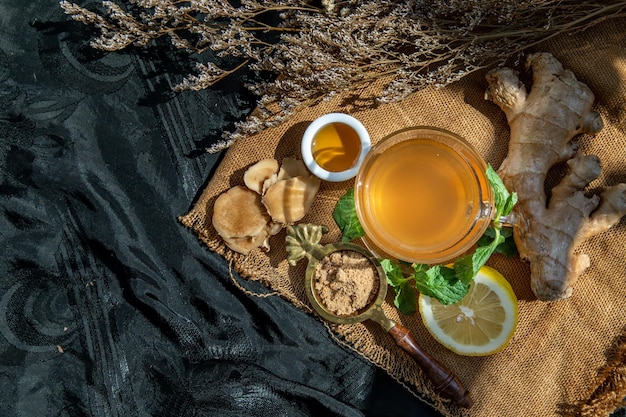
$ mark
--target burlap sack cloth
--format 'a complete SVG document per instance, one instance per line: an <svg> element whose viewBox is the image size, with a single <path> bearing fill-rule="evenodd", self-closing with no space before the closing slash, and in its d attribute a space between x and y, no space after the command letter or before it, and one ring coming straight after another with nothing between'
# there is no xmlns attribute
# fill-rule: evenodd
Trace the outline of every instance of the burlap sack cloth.
<svg viewBox="0 0 626 417"><path fill-rule="evenodd" d="M514 337L504 351L488 357L461 357L439 345L424 328L418 312L415 316L400 316L392 305L392 289L383 308L388 316L409 328L422 346L435 357L454 371L471 393L476 404L467 412L438 398L413 362L377 324L369 322L347 326L330 326L334 336L405 384L415 394L449 416L502 416L603 415L602 411L613 410L625 394L626 376L624 361L625 351L616 351L626 323L626 221L622 220L615 228L583 244L581 249L590 255L593 264L577 283L571 299L553 303L539 302L529 288L529 266L520 260L494 256L488 263L508 278L519 300L520 321ZM322 114L338 111L350 113L362 121L375 142L395 130L414 125L430 125L445 128L463 136L477 148L487 161L497 168L506 155L510 131L503 114L494 104L484 99L484 73L480 71L447 88L422 91L399 103L370 108L367 103L346 95L302 111L287 123L235 144L229 150L192 210L180 219L212 250L226 257L243 277L262 282L299 307L310 312L304 293L305 259L295 267L288 267L284 245L285 231L271 239L272 250L268 253L257 250L244 257L226 248L211 225L212 207L217 196L233 185L241 184L244 170L261 158L299 156L300 139L308 124ZM596 94L596 108L604 117L605 127L597 137L580 136L580 152L598 155L603 163L603 175L591 184L591 191L603 186L626 181L626 37L624 20L613 20L582 33L552 39L534 49L551 52ZM330 232L323 238L323 244L339 240L340 233L331 217L336 201L354 182L323 183L311 211L302 222L330 225Z"/></svg>

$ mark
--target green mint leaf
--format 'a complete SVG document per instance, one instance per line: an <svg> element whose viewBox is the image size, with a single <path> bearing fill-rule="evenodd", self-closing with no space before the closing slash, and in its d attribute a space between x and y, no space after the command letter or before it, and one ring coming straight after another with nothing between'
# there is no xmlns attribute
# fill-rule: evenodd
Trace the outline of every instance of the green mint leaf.
<svg viewBox="0 0 626 417"><path fill-rule="evenodd" d="M486 262L494 251L494 248L490 246L477 247L474 253L462 257L456 260L454 264L455 277L462 282L469 285L476 275L482 266L484 266Z"/></svg>
<svg viewBox="0 0 626 417"><path fill-rule="evenodd" d="M402 270L399 264L395 263L388 259L384 259L380 261L380 262L383 269L385 273L387 278L387 282L390 286L395 287L403 285L408 279L403 276Z"/></svg>
<svg viewBox="0 0 626 417"><path fill-rule="evenodd" d="M485 231L477 243L478 246L488 246L492 242L495 237L495 232L494 228L490 225Z"/></svg>
<svg viewBox="0 0 626 417"><path fill-rule="evenodd" d="M429 268L429 266L425 264L413 264L412 267L416 273L426 272Z"/></svg>
<svg viewBox="0 0 626 417"><path fill-rule="evenodd" d="M460 301L467 293L469 289L469 285L459 280L455 277L455 271L447 267L436 265L425 271L416 272L414 276L416 287L422 294L435 298L442 304L451 304Z"/></svg>
<svg viewBox="0 0 626 417"><path fill-rule="evenodd" d="M453 281L457 279L456 278L454 269L446 266L439 266L437 271L437 269L430 268L430 270L426 273L432 275L436 274L438 275L439 274L443 276L448 282L455 282Z"/></svg>
<svg viewBox="0 0 626 417"><path fill-rule="evenodd" d="M473 261L474 275L484 266L497 247L504 239L499 240L500 243L494 244L487 246L482 247L478 247L475 251L472 257Z"/></svg>
<svg viewBox="0 0 626 417"><path fill-rule="evenodd" d="M396 295L394 299L394 304L399 311L403 314L407 315L411 315L416 312L417 298L414 288L407 284L393 289L396 291Z"/></svg>
<svg viewBox="0 0 626 417"><path fill-rule="evenodd" d="M487 244L483 246L478 246L473 254L466 255L456 260L454 264L454 269L457 279L469 285L482 266L484 266L492 254L495 252L499 245L503 243L505 239L501 234L499 229L494 229L494 238Z"/></svg>
<svg viewBox="0 0 626 417"><path fill-rule="evenodd" d="M356 209L354 199L354 189L352 187L339 199L333 212L333 218L340 229L342 233L341 241L346 242L364 236L365 232L360 223L356 213Z"/></svg>
<svg viewBox="0 0 626 417"><path fill-rule="evenodd" d="M510 258L518 256L519 252L513 238L511 237L505 239L503 243L500 244L496 247L495 252L503 255Z"/></svg>
<svg viewBox="0 0 626 417"><path fill-rule="evenodd" d="M504 228L501 228L501 235L505 240L497 246L494 252L499 253L510 258L514 257L519 255L513 236L513 229L508 227ZM493 227L489 227L485 232L478 242L477 241L478 246L487 246L491 244L496 235Z"/></svg>
<svg viewBox="0 0 626 417"><path fill-rule="evenodd" d="M388 284L394 289L395 293L394 304L401 313L408 315L415 313L416 309L416 296L415 291L411 284L412 279L403 277L402 269L400 265L387 259L381 260L381 265L386 274Z"/></svg>
<svg viewBox="0 0 626 417"><path fill-rule="evenodd" d="M518 201L518 197L517 193L513 192L513 193L509 195L509 197L506 202L501 214L502 216L506 216L510 214L513 208L517 202Z"/></svg>
<svg viewBox="0 0 626 417"><path fill-rule="evenodd" d="M488 165L486 173L487 179L494 193L494 197L497 215L496 218L498 218L503 215L505 209L511 204L510 200L512 200L511 195L505 186L502 180L498 175L491 165Z"/></svg>
<svg viewBox="0 0 626 417"><path fill-rule="evenodd" d="M510 227L500 228L500 235L506 239L513 236L513 228ZM493 235L490 237L494 238L496 237L496 233L494 229L493 231Z"/></svg>
<svg viewBox="0 0 626 417"><path fill-rule="evenodd" d="M456 260L454 264L454 269L456 278L460 281L469 284L473 279L475 275L473 257L470 253L470 255L466 255Z"/></svg>

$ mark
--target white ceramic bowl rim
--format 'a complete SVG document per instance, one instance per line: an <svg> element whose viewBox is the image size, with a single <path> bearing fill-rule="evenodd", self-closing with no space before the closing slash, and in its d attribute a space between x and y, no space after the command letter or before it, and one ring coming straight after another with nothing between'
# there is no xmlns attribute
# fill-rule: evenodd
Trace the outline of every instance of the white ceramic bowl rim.
<svg viewBox="0 0 626 417"><path fill-rule="evenodd" d="M338 182L347 180L356 176L365 156L369 151L371 146L371 142L369 134L366 129L360 121L352 116L344 113L328 113L316 119L308 126L303 135L301 145L301 151L303 160L308 169L316 176L323 180L334 182ZM318 165L313 157L312 150L312 144L314 136L321 128L330 123L342 123L347 125L354 129L361 141L361 151L358 159L354 166L350 169L338 172L329 171Z"/></svg>

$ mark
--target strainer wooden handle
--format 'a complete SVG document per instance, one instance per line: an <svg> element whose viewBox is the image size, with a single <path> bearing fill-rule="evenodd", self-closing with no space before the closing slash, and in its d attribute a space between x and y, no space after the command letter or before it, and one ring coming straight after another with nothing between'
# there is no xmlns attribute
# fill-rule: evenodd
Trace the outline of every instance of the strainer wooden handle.
<svg viewBox="0 0 626 417"><path fill-rule="evenodd" d="M446 367L422 349L420 345L415 340L407 328L401 325L396 323L389 331L397 345L411 355L416 362L432 382L437 393L441 396L449 399L461 407L470 408L473 403L468 391L464 388L458 378Z"/></svg>

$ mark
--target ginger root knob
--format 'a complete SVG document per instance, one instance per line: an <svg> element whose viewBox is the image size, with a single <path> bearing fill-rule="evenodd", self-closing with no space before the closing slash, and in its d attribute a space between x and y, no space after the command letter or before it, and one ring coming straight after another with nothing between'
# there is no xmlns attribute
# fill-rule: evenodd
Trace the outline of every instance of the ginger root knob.
<svg viewBox="0 0 626 417"><path fill-rule="evenodd" d="M606 230L618 222L626 213L626 184L620 184L609 188L599 196L587 197L584 191L588 184L601 174L600 160L595 156L577 156L577 147L572 142L573 137L581 133L596 134L603 128L601 116L590 109L594 102L594 95L587 85L581 82L553 56L547 52L528 55L527 66L533 72L533 86L528 94L517 73L508 67L491 70L486 77L489 84L485 97L495 103L504 111L511 129L509 151L498 172L509 190L517 192L519 200L514 210L514 238L522 258L531 263L531 288L539 299L547 301L571 297L573 284L590 264L590 258L585 254L576 253L575 249L583 240ZM551 167L566 160L570 171L553 190L549 203L543 190L546 176Z"/></svg>

